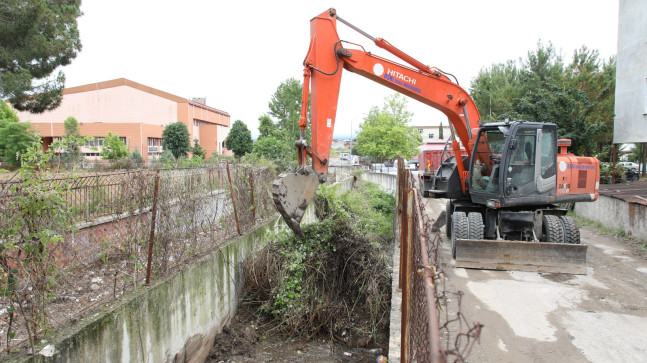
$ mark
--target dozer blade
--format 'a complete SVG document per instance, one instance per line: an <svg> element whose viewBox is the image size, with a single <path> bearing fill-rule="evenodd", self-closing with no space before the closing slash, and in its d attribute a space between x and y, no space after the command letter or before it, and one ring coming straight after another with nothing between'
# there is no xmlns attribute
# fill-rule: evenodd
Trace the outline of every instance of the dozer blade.
<svg viewBox="0 0 647 363"><path fill-rule="evenodd" d="M587 270L586 265L587 245L575 244L538 242L457 239L456 244L456 267L460 267L480 269L505 270L557 273L586 274Z"/></svg>
<svg viewBox="0 0 647 363"><path fill-rule="evenodd" d="M278 178L274 180L272 187L272 194L277 209L282 216L289 227L298 235L302 235L300 223L310 202L314 197L316 190L319 185L319 179L317 174L311 170L294 173L281 173Z"/></svg>

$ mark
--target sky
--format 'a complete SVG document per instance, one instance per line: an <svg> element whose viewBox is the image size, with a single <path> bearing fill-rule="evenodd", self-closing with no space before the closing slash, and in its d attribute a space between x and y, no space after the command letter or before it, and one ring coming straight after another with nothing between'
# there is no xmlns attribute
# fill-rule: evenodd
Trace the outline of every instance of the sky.
<svg viewBox="0 0 647 363"><path fill-rule="evenodd" d="M538 42L551 43L568 64L575 50L583 46L599 51L603 60L615 55L617 50L618 0L480 0L442 1L430 0L316 1L128 0L83 0L81 8L84 14L78 20L83 49L71 64L62 68L66 76L66 88L120 78L124 78L185 98L206 97L207 105L228 112L232 121L243 120L255 138L258 134L258 118L269 111L268 104L280 83L290 78L302 80L304 56L309 48L309 20L333 6L339 16L374 37L381 37L423 63L455 75L463 88L467 89L480 70L495 64L526 57L528 51L537 49ZM334 136L340 138L356 135L363 118L373 106L382 107L385 98L395 92L348 71L343 73ZM413 113L413 125L435 125L447 119L443 114L410 98L406 106ZM341 39L361 44L368 51L401 63L398 59L374 45L372 41L338 22L338 32Z"/></svg>

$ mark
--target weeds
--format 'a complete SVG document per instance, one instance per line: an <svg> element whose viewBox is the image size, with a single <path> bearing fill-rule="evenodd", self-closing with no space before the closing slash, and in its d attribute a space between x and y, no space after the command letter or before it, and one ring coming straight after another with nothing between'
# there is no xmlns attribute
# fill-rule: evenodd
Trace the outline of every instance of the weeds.
<svg viewBox="0 0 647 363"><path fill-rule="evenodd" d="M393 197L378 190L374 184L362 183L358 189L337 196L334 187L321 187L315 198L316 212L322 221L303 226L304 238L299 238L285 232L274 236L268 235L270 240L267 246L247 262L244 285L248 293L247 300L259 306L260 312L270 320L270 329L293 336L305 336L310 338L321 334L328 335L333 339L357 346L365 346L370 343L383 342L387 339L390 302L390 275L391 271L389 253L392 246L392 221L395 205Z"/></svg>

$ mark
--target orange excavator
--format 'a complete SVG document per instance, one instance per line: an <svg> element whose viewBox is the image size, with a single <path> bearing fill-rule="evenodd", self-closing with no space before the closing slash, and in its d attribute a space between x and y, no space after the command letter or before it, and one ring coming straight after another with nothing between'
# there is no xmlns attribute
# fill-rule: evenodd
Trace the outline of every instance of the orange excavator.
<svg viewBox="0 0 647 363"><path fill-rule="evenodd" d="M462 155L461 143L469 156L448 158L438 168L429 194L434 197L447 198L445 218L447 235L451 238L451 251L458 267L586 274L586 246L580 243L579 228L575 219L565 214L567 210L558 206L562 203L587 202L598 199L599 179L599 161L591 157L578 157L566 152L571 140L557 138L557 126L553 123L511 121L483 124L475 104L469 94L448 74L437 68L425 65L398 49L382 38L374 38L337 15L335 9L329 9L312 19L310 25L311 34L309 47L304 63L303 101L300 121L301 139L296 142L299 166L296 171L281 174L273 183L272 193L277 208L291 229L301 235L300 222L320 183L325 183L343 69L358 74L441 111L449 119L454 155ZM340 40L337 31L338 21L357 31L410 66L403 65L367 52L361 45ZM309 93L311 106L311 146L305 140ZM306 165L309 157L312 165Z"/></svg>

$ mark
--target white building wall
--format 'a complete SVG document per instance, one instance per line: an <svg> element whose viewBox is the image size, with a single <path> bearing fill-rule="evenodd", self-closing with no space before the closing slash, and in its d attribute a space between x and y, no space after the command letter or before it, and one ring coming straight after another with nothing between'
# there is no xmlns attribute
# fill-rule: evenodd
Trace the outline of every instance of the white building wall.
<svg viewBox="0 0 647 363"><path fill-rule="evenodd" d="M647 142L647 0L619 0L618 45L615 100L614 143L624 143Z"/></svg>
<svg viewBox="0 0 647 363"><path fill-rule="evenodd" d="M21 121L30 121L34 123L63 123L66 118L73 116L81 123L140 123L158 125L165 125L177 121L177 102L124 85L120 86L64 95L62 103L57 109L39 114L33 114L26 112L17 112Z"/></svg>

